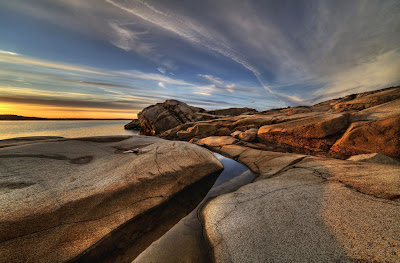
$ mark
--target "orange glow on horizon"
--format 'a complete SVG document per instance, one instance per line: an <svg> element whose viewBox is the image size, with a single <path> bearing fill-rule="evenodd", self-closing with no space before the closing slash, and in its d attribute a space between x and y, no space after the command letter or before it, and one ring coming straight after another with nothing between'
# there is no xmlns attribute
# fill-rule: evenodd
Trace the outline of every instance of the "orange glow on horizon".
<svg viewBox="0 0 400 263"><path fill-rule="evenodd" d="M115 119L119 118L128 119L133 119L137 117L138 110L109 109L99 108L72 108L49 106L45 105L29 104L22 104L4 103L0 102L0 115L8 114L13 115L18 115L28 117L56 118L83 118L106 119Z"/></svg>

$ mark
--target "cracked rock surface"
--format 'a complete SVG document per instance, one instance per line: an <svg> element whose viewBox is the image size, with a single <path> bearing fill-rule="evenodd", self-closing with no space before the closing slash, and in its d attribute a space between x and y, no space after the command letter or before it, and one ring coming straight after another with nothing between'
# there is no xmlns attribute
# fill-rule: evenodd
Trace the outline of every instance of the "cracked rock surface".
<svg viewBox="0 0 400 263"><path fill-rule="evenodd" d="M258 176L254 182L244 186L234 192L216 198L206 204L202 212L202 218L211 251L216 262L400 262L400 256L400 166L394 165L350 161L321 157L264 151L238 145L227 145L221 138L219 146L216 138L199 140L205 146L239 161L252 169Z"/></svg>
<svg viewBox="0 0 400 263"><path fill-rule="evenodd" d="M161 204L188 186L224 168L211 152L195 145L184 142L172 142L153 137L137 136L109 136L71 139L55 139L47 138L43 141L30 141L26 144L21 142L8 144L0 150L0 262L64 262L82 253L112 231L131 219Z"/></svg>

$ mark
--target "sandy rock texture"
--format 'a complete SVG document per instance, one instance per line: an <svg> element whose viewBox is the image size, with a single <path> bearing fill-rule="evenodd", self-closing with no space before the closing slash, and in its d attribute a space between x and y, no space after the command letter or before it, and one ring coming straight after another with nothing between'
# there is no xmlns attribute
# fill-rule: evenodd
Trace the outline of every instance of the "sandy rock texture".
<svg viewBox="0 0 400 263"><path fill-rule="evenodd" d="M202 218L209 244L216 262L396 262L400 262L400 205L400 166L394 165L361 162L286 153L270 152L233 144L227 144L227 139L223 140L213 137L200 140L203 145L235 159L249 167L258 175L254 182L244 186L234 192L215 198L206 205L202 212Z"/></svg>
<svg viewBox="0 0 400 263"><path fill-rule="evenodd" d="M142 217L142 221L150 223L151 219L142 216L149 211L153 211L191 185L221 170L223 166L211 152L195 145L184 142L172 142L153 137L139 136L110 136L72 139L50 139L23 144L20 139L18 144L9 144L0 149L0 262L63 262L72 259L93 246L133 218ZM195 195L196 189L191 189L191 195ZM171 209L169 215L176 213Z"/></svg>

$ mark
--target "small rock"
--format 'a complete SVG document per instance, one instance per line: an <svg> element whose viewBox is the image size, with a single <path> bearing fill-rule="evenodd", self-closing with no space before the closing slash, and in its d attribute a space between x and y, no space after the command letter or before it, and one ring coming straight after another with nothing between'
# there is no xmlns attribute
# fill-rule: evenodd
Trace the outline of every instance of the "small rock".
<svg viewBox="0 0 400 263"><path fill-rule="evenodd" d="M124 126L125 129L130 130L140 130L141 128L140 121L137 119L133 119L132 121Z"/></svg>
<svg viewBox="0 0 400 263"><path fill-rule="evenodd" d="M255 141L257 137L258 129L254 128L253 128L239 134L238 137L239 139L244 141L251 142Z"/></svg>

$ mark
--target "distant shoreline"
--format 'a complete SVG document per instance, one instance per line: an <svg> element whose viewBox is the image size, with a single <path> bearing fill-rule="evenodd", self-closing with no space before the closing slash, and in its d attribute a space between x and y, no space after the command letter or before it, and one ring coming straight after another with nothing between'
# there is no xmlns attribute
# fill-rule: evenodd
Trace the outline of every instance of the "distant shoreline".
<svg viewBox="0 0 400 263"><path fill-rule="evenodd" d="M120 120L129 121L133 119L116 118L118 119L107 119L101 118L97 119L93 118L48 118L32 117L28 117L16 115L0 115L0 121L24 121L28 120L35 121L74 121L83 120L81 121L98 120L110 121L113 120Z"/></svg>

